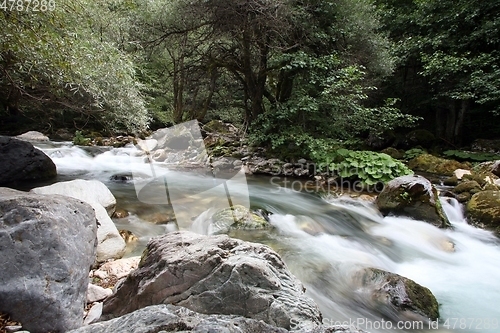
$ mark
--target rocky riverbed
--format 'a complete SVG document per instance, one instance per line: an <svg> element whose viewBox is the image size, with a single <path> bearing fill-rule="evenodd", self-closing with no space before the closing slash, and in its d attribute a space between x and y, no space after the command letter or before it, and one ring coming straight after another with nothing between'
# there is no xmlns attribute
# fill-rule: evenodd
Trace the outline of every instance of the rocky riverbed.
<svg viewBox="0 0 500 333"><path fill-rule="evenodd" d="M148 332L186 330L190 331L221 330L244 332L278 332L291 330L303 332L363 332L362 328L331 326L332 318L326 318L301 281L293 275L279 254L268 246L236 239L221 234L253 233L278 227L280 233L284 230L272 212L246 211L237 207L215 213L206 222L213 226L202 230L217 230L211 235L201 235L186 231L176 231L150 239L141 257L122 258L126 252L127 241L133 241L134 235L117 229L111 217L126 216L128 212L116 212L116 199L104 183L94 180L74 180L36 188L26 192L0 187L0 247L2 251L1 266L10 268L0 273L3 283L0 289L0 324L11 330L26 330L30 332L77 332L136 331L140 326ZM378 313L389 320L419 320L425 322L439 318L438 300L428 288L398 274L367 265L349 270L350 290L364 290L351 296L360 300L360 306ZM441 187L441 192L466 204L470 222L497 232L500 223L499 172L500 162L491 162L466 170L455 170L443 181L449 187ZM375 207L385 215L409 216L442 228L453 228L441 206L436 187L423 177L406 176L389 183L375 201ZM33 156L33 162L12 159L9 172L20 176L14 182L52 177L54 173L45 155L30 145L12 138L2 138L2 156ZM274 166L280 165L279 175L311 176L304 169L305 160L290 164L245 153L243 146L238 157L226 164L227 156L203 161L219 172L246 167L247 173L275 174ZM341 229L317 223L323 214L309 220L301 217L300 229L315 237L325 233L338 233ZM443 235L436 243L445 254L455 252L455 242ZM325 267L316 270L334 279L340 278L335 271ZM382 249L394 242L387 239L376 239ZM235 213L240 217L232 223L226 219ZM364 223L373 224L379 218L371 217ZM11 184L14 178L9 178L2 184ZM342 218L352 218L354 210ZM342 237L353 238L357 232ZM187 156L183 153L176 156L181 159ZM361 223L360 230L369 230Z"/></svg>

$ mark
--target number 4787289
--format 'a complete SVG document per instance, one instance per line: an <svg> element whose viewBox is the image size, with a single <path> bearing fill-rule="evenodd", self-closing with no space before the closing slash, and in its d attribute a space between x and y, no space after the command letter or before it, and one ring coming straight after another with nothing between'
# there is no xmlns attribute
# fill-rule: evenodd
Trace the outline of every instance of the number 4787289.
<svg viewBox="0 0 500 333"><path fill-rule="evenodd" d="M29 12L27 11L36 12L54 11L56 7L55 0L0 0L0 10L9 11L17 11L22 12L20 11Z"/></svg>

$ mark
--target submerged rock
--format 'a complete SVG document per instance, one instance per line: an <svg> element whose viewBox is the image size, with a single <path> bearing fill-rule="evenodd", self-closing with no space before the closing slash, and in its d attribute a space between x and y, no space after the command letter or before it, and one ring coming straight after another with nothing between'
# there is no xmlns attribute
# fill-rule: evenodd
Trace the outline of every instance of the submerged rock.
<svg viewBox="0 0 500 333"><path fill-rule="evenodd" d="M31 143L4 136L0 136L0 165L0 185L11 184L20 181L28 181L45 180L57 177L56 166L50 158L41 151L36 149Z"/></svg>
<svg viewBox="0 0 500 333"><path fill-rule="evenodd" d="M439 200L437 191L430 181L421 176L402 176L389 181L384 189L378 196L376 200L376 204L382 214L387 215L391 214L405 216L428 222L436 226L443 228L452 227L444 212Z"/></svg>
<svg viewBox="0 0 500 333"><path fill-rule="evenodd" d="M370 294L371 301L375 303L374 307L384 315L396 321L402 315L408 318L415 318L414 314L420 316L424 319L437 320L439 317L439 305L435 297L429 289L418 284L411 280L400 275L374 268L367 268L357 273L354 278L362 287L357 291L366 299L366 293Z"/></svg>
<svg viewBox="0 0 500 333"><path fill-rule="evenodd" d="M88 283L88 275L90 267L94 261L96 244L96 221L95 214L91 206L76 199L55 195L49 196L17 191L0 187L0 312L10 313L12 319L22 322L24 328L33 333L64 332L81 326L83 322L83 313Z"/></svg>
<svg viewBox="0 0 500 333"><path fill-rule="evenodd" d="M500 191L491 191L484 191L474 194L467 205L466 214L468 219L472 224L483 227L493 231L498 235L500 235Z"/></svg>
<svg viewBox="0 0 500 333"><path fill-rule="evenodd" d="M267 229L272 228L272 225L262 217L252 212L244 206L239 205L235 205L230 208L221 209L214 214L211 219L211 223L209 226L208 234L218 234L227 233L231 230L244 230Z"/></svg>
<svg viewBox="0 0 500 333"><path fill-rule="evenodd" d="M133 271L116 289L116 293L105 301L103 314L109 318L120 316L146 306L158 304L171 304L183 306L198 312L208 314L232 314L260 320L272 325L290 329L292 321L299 324L297 329L312 327L321 323L321 315L316 304L304 294L305 289L298 279L291 274L280 257L267 246L229 238L227 235L205 236L187 232L173 232L150 240L137 270Z"/></svg>

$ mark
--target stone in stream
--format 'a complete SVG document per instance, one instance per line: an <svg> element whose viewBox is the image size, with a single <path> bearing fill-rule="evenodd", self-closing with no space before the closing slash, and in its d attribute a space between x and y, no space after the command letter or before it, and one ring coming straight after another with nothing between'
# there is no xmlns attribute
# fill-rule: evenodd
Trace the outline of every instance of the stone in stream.
<svg viewBox="0 0 500 333"><path fill-rule="evenodd" d="M385 316L394 320L399 320L403 319L410 320L437 320L439 317L439 305L435 297L429 289L420 285L409 279L399 275L379 269L373 268L365 268L356 274L353 279L357 285L356 292L362 300L368 299L372 307Z"/></svg>
<svg viewBox="0 0 500 333"><path fill-rule="evenodd" d="M316 304L304 294L305 289L299 280L290 273L279 255L265 245L251 243L231 238L225 235L205 236L188 232L173 232L168 234L151 239L144 253L138 269L134 271L121 283L117 286L115 294L105 300L103 314L104 318L118 317L149 305L162 304L172 304L186 307L194 311L207 314L230 314L261 320L271 325L291 329L291 321L299 323L295 329L302 329L318 325L321 321L321 315Z"/></svg>
<svg viewBox="0 0 500 333"><path fill-rule="evenodd" d="M52 160L41 151L35 148L31 143L4 136L0 136L0 165L0 185L12 184L21 181L28 181L45 180L55 178L57 174L56 167Z"/></svg>
<svg viewBox="0 0 500 333"><path fill-rule="evenodd" d="M231 230L252 230L271 229L272 225L262 217L252 212L248 209L241 205L235 205L230 208L221 209L214 213L214 214L211 218L210 224L208 227L207 234L218 234L227 233Z"/></svg>
<svg viewBox="0 0 500 333"><path fill-rule="evenodd" d="M493 231L498 235L500 235L500 191L491 191L484 191L474 194L468 203L466 209L466 215L468 220L473 224Z"/></svg>
<svg viewBox="0 0 500 333"><path fill-rule="evenodd" d="M446 216L440 203L437 191L430 181L421 176L402 176L389 181L382 192L378 196L375 202L383 216L391 214L395 215L406 216L419 220L425 221L441 228L445 228L452 227Z"/></svg>
<svg viewBox="0 0 500 333"><path fill-rule="evenodd" d="M0 187L0 282L0 312L9 313L12 319L21 322L24 328L32 333L63 332L80 327L83 322L83 314L90 266L94 263L96 244L96 216L91 206L76 199L55 195L49 196L23 192Z"/></svg>

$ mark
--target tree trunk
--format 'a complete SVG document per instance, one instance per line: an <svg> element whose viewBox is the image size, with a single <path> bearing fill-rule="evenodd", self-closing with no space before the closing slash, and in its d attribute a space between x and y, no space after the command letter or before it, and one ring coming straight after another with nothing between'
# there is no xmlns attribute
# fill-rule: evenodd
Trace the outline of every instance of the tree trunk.
<svg viewBox="0 0 500 333"><path fill-rule="evenodd" d="M462 132L465 116L468 110L469 102L468 100L451 100L448 107L446 114L445 139L448 143L460 145L462 142Z"/></svg>

